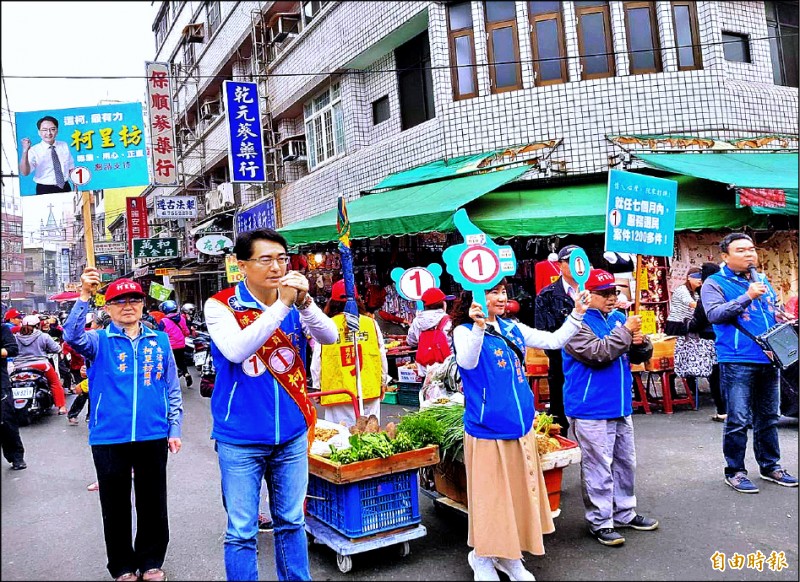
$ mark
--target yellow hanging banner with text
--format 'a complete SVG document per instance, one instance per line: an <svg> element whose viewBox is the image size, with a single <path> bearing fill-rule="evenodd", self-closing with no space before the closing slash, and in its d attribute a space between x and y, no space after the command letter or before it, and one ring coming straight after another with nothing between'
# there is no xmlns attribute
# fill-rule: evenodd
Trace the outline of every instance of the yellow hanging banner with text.
<svg viewBox="0 0 800 582"><path fill-rule="evenodd" d="M225 257L226 276L229 283L236 283L244 279L244 275L240 272L237 260L235 255L231 254Z"/></svg>

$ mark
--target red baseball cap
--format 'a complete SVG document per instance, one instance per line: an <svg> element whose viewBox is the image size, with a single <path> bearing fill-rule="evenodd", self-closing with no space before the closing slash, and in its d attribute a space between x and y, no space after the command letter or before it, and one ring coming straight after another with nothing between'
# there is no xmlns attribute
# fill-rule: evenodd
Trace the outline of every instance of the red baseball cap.
<svg viewBox="0 0 800 582"><path fill-rule="evenodd" d="M122 296L132 295L136 296L145 297L146 295L139 284L132 280L122 278L124 279L119 279L108 285L105 294L105 300L109 301Z"/></svg>
<svg viewBox="0 0 800 582"><path fill-rule="evenodd" d="M331 291L331 299L337 301L345 302L347 299L346 293L345 284L344 280L340 280L333 284ZM358 297L358 293L355 289L355 297Z"/></svg>
<svg viewBox="0 0 800 582"><path fill-rule="evenodd" d="M18 309L12 308L5 313L4 317L6 320L10 320L14 318L20 318L24 315L17 310Z"/></svg>
<svg viewBox="0 0 800 582"><path fill-rule="evenodd" d="M590 291L600 291L615 288L616 281L614 276L606 271L601 269L592 269L590 272L589 277L585 284L585 288Z"/></svg>
<svg viewBox="0 0 800 582"><path fill-rule="evenodd" d="M445 300L446 296L439 288L433 287L428 289L422 294L421 298L423 305L427 307L441 302Z"/></svg>

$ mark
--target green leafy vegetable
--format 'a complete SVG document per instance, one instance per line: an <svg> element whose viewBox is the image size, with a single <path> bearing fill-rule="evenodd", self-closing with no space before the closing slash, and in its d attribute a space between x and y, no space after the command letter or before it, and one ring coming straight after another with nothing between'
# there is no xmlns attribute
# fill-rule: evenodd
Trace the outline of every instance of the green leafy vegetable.
<svg viewBox="0 0 800 582"><path fill-rule="evenodd" d="M398 433L407 432L414 443L420 442L419 447L428 444L439 444L442 460L451 459L463 459L464 425L463 423L464 405L434 405L418 412L409 414L403 417L398 427Z"/></svg>

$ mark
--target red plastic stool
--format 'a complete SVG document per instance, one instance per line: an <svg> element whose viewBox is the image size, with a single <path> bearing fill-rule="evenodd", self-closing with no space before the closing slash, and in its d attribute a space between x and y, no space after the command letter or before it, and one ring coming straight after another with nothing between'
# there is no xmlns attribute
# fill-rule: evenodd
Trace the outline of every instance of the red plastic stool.
<svg viewBox="0 0 800 582"><path fill-rule="evenodd" d="M632 406L634 410L640 407L644 410L645 414L652 414L647 396L647 391L642 380L641 373L640 371L632 372L634 383L635 393L639 398L632 401Z"/></svg>

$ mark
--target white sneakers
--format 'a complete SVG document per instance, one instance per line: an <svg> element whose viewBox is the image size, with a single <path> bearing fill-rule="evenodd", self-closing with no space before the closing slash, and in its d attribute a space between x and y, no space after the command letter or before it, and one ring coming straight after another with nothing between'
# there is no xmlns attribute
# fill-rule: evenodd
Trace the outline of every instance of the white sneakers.
<svg viewBox="0 0 800 582"><path fill-rule="evenodd" d="M468 555L468 562L474 573L474 581L499 581L500 579L495 568L493 558L478 556L473 549Z"/></svg>
<svg viewBox="0 0 800 582"><path fill-rule="evenodd" d="M524 567L521 559L513 560L501 558L493 558L494 565L496 569L504 573L513 581L535 581L535 576Z"/></svg>
<svg viewBox="0 0 800 582"><path fill-rule="evenodd" d="M534 575L524 567L521 559L513 560L502 558L495 558L478 556L473 549L468 555L468 562L474 572L474 581L495 581L499 580L497 569L507 575L511 581L535 581Z"/></svg>

